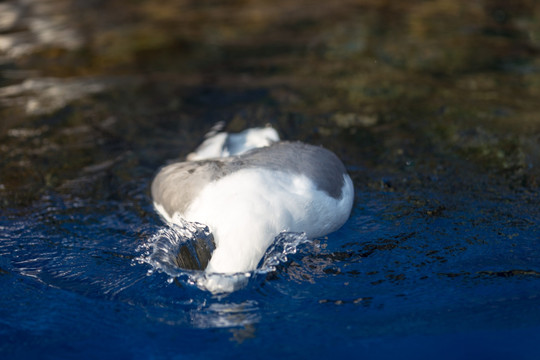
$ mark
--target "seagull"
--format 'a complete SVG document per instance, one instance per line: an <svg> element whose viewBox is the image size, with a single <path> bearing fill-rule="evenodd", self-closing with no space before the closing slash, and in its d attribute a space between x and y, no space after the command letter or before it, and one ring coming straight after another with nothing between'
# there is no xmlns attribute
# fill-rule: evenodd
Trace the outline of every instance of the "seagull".
<svg viewBox="0 0 540 360"><path fill-rule="evenodd" d="M239 133L229 133L221 131L225 125L223 122L219 122L205 135L205 141L193 152L185 158L189 161L193 161L219 157L226 157L243 153L251 149L267 146L280 140L277 131L270 126L253 128L247 129Z"/></svg>
<svg viewBox="0 0 540 360"><path fill-rule="evenodd" d="M239 134L216 132L204 141L219 143L211 152L204 142L186 161L178 162L162 167L152 181L151 193L155 209L170 224L180 224L184 221L200 223L206 225L212 233L215 244L215 248L203 270L209 274L233 274L249 272L255 270L267 250L281 232L294 232L305 233L308 238L321 237L339 229L348 219L353 205L354 189L352 181L340 159L333 153L325 148L299 142L281 141L273 128L257 128L247 130ZM235 146L228 145L227 139L235 139Z"/></svg>

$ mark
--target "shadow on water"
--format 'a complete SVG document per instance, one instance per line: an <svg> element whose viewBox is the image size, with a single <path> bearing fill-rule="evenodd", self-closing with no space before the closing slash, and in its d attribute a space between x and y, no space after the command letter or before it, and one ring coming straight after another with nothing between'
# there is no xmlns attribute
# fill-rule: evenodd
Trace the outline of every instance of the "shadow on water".
<svg viewBox="0 0 540 360"><path fill-rule="evenodd" d="M243 357L256 350L264 357L299 354L314 357L354 354L372 358L394 358L420 348L416 358L431 358L449 348L447 358L491 357L537 358L540 318L537 307L540 287L539 248L540 90L540 5L535 1L400 1L348 0L316 4L305 0L198 2L180 0L152 1L5 0L0 3L0 291L1 351L9 358L100 356L172 358ZM228 295L200 291L186 276L170 281L171 275L147 263L139 263L140 249L165 227L153 209L147 187L159 166L192 152L211 125L223 120L231 132L271 123L284 139L320 144L336 152L347 166L355 184L356 200L351 218L341 230L284 252L279 248L269 270L252 274L243 288Z"/></svg>

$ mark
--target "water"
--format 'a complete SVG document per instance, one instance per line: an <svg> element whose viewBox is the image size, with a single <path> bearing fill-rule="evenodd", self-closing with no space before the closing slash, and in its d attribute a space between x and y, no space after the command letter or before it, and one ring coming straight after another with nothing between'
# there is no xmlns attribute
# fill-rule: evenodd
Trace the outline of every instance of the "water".
<svg viewBox="0 0 540 360"><path fill-rule="evenodd" d="M536 269L538 229L535 218L536 204L488 199L471 204L435 188L432 195L446 208L411 205L411 201L384 190L358 193L353 215L344 228L326 238L300 244L285 257L262 266L260 271L252 273L244 287L231 295L213 295L192 284L184 272L177 270L178 280L170 282L171 274L164 271L147 272L157 267L136 261L140 251L164 226L152 212L145 196L131 205L120 201L92 202L71 202L52 196L39 200L40 205L2 216L1 260L3 294L1 298L2 352L9 358L30 357L55 358L81 357L163 358L250 357L254 350L270 357L298 354L302 357L357 354L373 358L390 358L404 353L427 359L444 350L448 359L464 356L535 358L538 338L540 274ZM274 255L284 253L281 249L268 251Z"/></svg>
<svg viewBox="0 0 540 360"><path fill-rule="evenodd" d="M149 275L156 271L163 272L169 276L168 282L171 283L176 281L184 285L197 287L215 294L228 294L243 288L254 278L260 278L269 273L275 271L277 266L288 261L288 255L295 254L298 247L311 242L304 233L283 232L276 236L272 245L270 245L258 268L254 271L229 275L223 274L207 274L205 270L215 246L212 234L206 225L198 223L192 223L179 218L174 221L181 223L162 228L147 241L141 245L138 249L142 254L136 258L137 264L150 264Z"/></svg>
<svg viewBox="0 0 540 360"><path fill-rule="evenodd" d="M273 358L278 357L396 359L537 359L540 355L540 286L539 109L540 79L538 3L524 1L507 5L484 0L459 4L450 0L398 2L340 1L317 6L308 1L264 1L191 4L180 0L124 2L57 0L0 2L0 358L5 359L131 358L140 359ZM234 280L239 286L232 294L204 291L204 272L178 269L173 256L183 237L208 236L203 227L171 231L153 210L148 187L158 168L191 152L216 122L223 120L232 131L271 123L284 139L320 144L334 151L346 164L355 184L355 204L349 221L340 230L321 239L306 239L300 234L281 234L257 269Z"/></svg>

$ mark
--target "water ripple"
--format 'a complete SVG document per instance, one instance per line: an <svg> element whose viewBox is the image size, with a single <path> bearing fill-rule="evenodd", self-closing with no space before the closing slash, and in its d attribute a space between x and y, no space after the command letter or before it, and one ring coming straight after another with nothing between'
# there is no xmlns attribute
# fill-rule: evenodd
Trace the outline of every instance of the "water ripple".
<svg viewBox="0 0 540 360"><path fill-rule="evenodd" d="M232 274L210 274L203 271L214 248L212 235L207 227L202 224L183 221L180 225L172 225L168 227L162 228L137 249L142 254L135 259L136 263L150 265L149 276L155 272L163 272L169 276L169 283L172 283L175 279L184 285L197 287L203 290L207 290L213 293L229 293L245 287L251 278L261 278L265 275L276 270L276 267L288 261L288 256L295 253L300 245L311 242L304 233L283 232L277 236L273 244L267 251L256 271ZM186 264L191 267L181 266Z"/></svg>

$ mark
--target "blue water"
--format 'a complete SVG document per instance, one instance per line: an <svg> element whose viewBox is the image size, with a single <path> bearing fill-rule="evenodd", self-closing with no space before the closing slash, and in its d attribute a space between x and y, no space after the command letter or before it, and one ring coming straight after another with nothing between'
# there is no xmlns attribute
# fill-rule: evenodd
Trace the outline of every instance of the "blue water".
<svg viewBox="0 0 540 360"><path fill-rule="evenodd" d="M538 101L540 90L540 1L340 1L314 5L311 1L161 1L1 0L0 19L0 360L11 359L409 359L540 360L540 115ZM210 127L223 120L230 132L271 123L285 140L300 140L332 149L346 164L355 184L356 200L350 219L341 230L322 238L302 242L299 234L282 235L258 270L246 277L244 287L230 294L211 294L192 283L200 274L181 271L153 253L157 241L168 247L167 228L152 208L148 185L159 167L194 150Z"/></svg>
<svg viewBox="0 0 540 360"><path fill-rule="evenodd" d="M539 205L537 192L501 189L489 179L475 184L427 178L417 186L401 178L392 178L393 187L387 187L388 179L380 180L381 187L364 183L359 169L351 169L356 188L356 201L351 217L343 228L329 236L301 244L271 271L254 273L245 287L229 295L213 295L139 261L142 247L165 226L154 212L147 192L152 170L147 168L139 178L126 180L120 196L84 197L51 191L28 207L4 209L0 218L0 353L2 359L84 359L88 358L139 359L277 358L294 356L300 358L431 359L540 359L540 252Z"/></svg>

